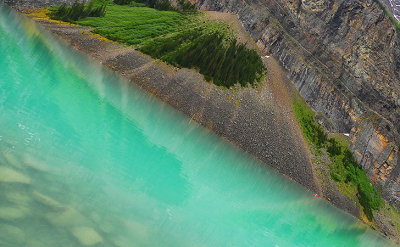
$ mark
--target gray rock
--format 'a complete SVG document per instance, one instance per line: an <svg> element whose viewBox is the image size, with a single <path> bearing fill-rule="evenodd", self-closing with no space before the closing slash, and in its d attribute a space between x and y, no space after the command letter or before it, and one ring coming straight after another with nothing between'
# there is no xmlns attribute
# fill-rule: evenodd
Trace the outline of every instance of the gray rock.
<svg viewBox="0 0 400 247"><path fill-rule="evenodd" d="M72 233L82 245L87 246L89 246L97 244L103 242L103 238L93 229L88 227L75 227L77 228L73 228Z"/></svg>
<svg viewBox="0 0 400 247"><path fill-rule="evenodd" d="M0 166L0 182L15 183L31 184L31 179L28 177L10 168L4 166Z"/></svg>
<svg viewBox="0 0 400 247"><path fill-rule="evenodd" d="M48 221L52 224L57 227L72 227L74 226L86 224L88 222L86 218L80 212L75 209L71 208L66 208L66 209L62 211L52 212L49 213L45 216Z"/></svg>
<svg viewBox="0 0 400 247"><path fill-rule="evenodd" d="M24 232L20 229L14 226L6 224L0 224L0 238L8 243L13 245L14 246L21 246L26 242L26 238Z"/></svg>
<svg viewBox="0 0 400 247"><path fill-rule="evenodd" d="M376 187L383 191L382 196L394 206L400 209L400 168L399 164L400 122L400 109L399 105L400 87L400 39L393 24L386 16L382 9L372 0L363 1L355 0L295 0L291 1L273 0L248 1L243 0L194 0L200 9L205 9L236 13L245 28L265 53L277 59L302 96L315 112L321 113L324 118L320 120L330 132L348 133L353 129L352 141L354 145L351 147ZM369 135L375 138L369 145Z"/></svg>
<svg viewBox="0 0 400 247"><path fill-rule="evenodd" d="M76 1L74 0L0 0L12 7L19 8L19 9L28 8L41 8L45 7L61 5L64 4L71 5Z"/></svg>
<svg viewBox="0 0 400 247"><path fill-rule="evenodd" d="M36 191L34 191L33 194L33 198L38 202L41 204L50 208L53 210L57 210L56 211L65 209L65 207L63 205L52 198L48 196L42 194Z"/></svg>
<svg viewBox="0 0 400 247"><path fill-rule="evenodd" d="M22 218L26 216L27 210L28 209L23 209L16 207L0 207L0 219L5 220L17 220Z"/></svg>

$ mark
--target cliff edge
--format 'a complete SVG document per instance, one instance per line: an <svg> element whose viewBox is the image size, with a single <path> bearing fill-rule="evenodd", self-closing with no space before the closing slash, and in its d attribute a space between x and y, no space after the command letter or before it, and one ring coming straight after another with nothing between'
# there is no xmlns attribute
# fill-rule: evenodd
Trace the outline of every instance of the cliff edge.
<svg viewBox="0 0 400 247"><path fill-rule="evenodd" d="M318 119L330 132L349 133L353 144L352 149L358 161L386 200L399 209L400 201L399 131L400 127L400 54L399 37L394 26L379 6L373 0L261 0L257 1L237 0L197 0L192 2L202 9L236 13L243 25L265 54L270 54L277 59L302 96L317 114Z"/></svg>

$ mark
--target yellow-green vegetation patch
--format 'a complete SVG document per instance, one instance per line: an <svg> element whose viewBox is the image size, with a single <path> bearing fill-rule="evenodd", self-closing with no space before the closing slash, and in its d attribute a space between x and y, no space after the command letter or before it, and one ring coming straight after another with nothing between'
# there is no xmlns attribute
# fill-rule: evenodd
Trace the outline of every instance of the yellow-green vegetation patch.
<svg viewBox="0 0 400 247"><path fill-rule="evenodd" d="M340 133L329 133L328 136L328 138L332 138L336 140L341 145L348 145L352 143L350 141L349 138L344 135Z"/></svg>
<svg viewBox="0 0 400 247"><path fill-rule="evenodd" d="M389 218L392 222L391 222L394 226L399 234L400 232L400 212L392 206L387 203L388 202L383 202L383 204L380 210L381 213Z"/></svg>
<svg viewBox="0 0 400 247"><path fill-rule="evenodd" d="M89 17L78 21L77 24L94 27L95 28L94 32L102 35L110 39L138 47L145 42L155 38L182 31L184 26L188 26L192 20L196 19L196 15L186 15L173 11L161 11L145 7L132 7L125 5L118 5L110 3L107 7L105 16L101 18L95 17Z"/></svg>
<svg viewBox="0 0 400 247"><path fill-rule="evenodd" d="M382 203L379 193L371 183L366 173L357 163L345 139L334 136L328 136L324 129L314 118L314 113L299 94L292 101L295 115L305 138L309 144L315 147L317 155L326 152L330 158L329 169L330 176L338 185L339 190L350 198L352 199L356 196L359 202L362 206L365 214L370 221L373 217L373 210L378 210Z"/></svg>
<svg viewBox="0 0 400 247"><path fill-rule="evenodd" d="M337 181L338 189L342 194L343 194L349 197L350 199L355 200L357 199L357 186L354 186L356 185L352 183L338 182Z"/></svg>
<svg viewBox="0 0 400 247"><path fill-rule="evenodd" d="M194 68L204 75L205 79L221 86L230 87L238 83L243 86L254 85L264 79L265 69L257 50L247 48L245 44L237 42L234 33L227 24L217 21L206 20L201 13L193 11L162 11L152 8L144 7L131 1L116 1L127 5L116 4L110 0L93 0L87 4L87 8L80 7L77 15L106 7L104 15L81 14L84 18L73 19L76 24L94 27L94 32L112 40L131 45L154 58L160 59L177 67ZM56 18L61 7L51 9L50 17ZM162 9L172 9L163 2ZM156 0L151 6L158 7ZM185 6L186 1L180 1L182 6Z"/></svg>
<svg viewBox="0 0 400 247"><path fill-rule="evenodd" d="M327 135L324 130L323 127L314 120L314 112L309 108L304 100L299 96L293 101L293 107L295 115L299 123L304 136L308 142L314 144L317 148L321 148L325 144L327 140Z"/></svg>

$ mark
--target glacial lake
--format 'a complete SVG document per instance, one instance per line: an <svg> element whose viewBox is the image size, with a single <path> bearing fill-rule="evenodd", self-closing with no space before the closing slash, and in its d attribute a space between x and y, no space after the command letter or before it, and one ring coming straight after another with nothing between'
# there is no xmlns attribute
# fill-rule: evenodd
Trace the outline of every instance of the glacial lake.
<svg viewBox="0 0 400 247"><path fill-rule="evenodd" d="M125 247L145 246L154 247L258 246L282 247L287 246L385 246L391 244L359 221L330 205L209 131L157 99L125 81L53 37L30 21L0 3L0 246L5 247L55 247L98 246Z"/></svg>

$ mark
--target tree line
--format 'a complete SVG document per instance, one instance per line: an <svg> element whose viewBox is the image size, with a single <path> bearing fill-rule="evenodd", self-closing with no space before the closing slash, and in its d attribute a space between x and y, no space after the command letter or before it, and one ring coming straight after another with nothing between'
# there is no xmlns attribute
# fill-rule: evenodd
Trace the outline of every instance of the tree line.
<svg viewBox="0 0 400 247"><path fill-rule="evenodd" d="M248 49L245 44L238 43L236 39L229 40L222 32L197 29L185 31L169 37L160 38L146 44L140 48L141 51L150 55L155 58L159 58L169 63L179 67L196 68L200 73L204 75L206 80L211 81L217 85L230 87L237 83L243 86L253 85L262 79L265 73L265 69L260 57L255 50Z"/></svg>

